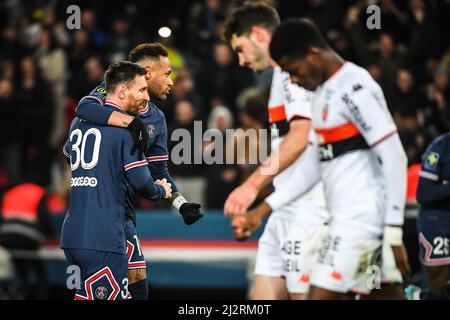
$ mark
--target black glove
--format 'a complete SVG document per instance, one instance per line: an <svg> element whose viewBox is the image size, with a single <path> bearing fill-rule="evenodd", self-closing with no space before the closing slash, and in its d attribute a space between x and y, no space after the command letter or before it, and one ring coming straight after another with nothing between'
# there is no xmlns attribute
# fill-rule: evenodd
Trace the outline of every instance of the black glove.
<svg viewBox="0 0 450 320"><path fill-rule="evenodd" d="M137 117L135 117L132 122L128 125L127 130L129 130L132 136L134 142L130 155L134 155L137 149L140 153L144 153L146 151L149 140L149 137L145 126L142 120L141 120Z"/></svg>
<svg viewBox="0 0 450 320"><path fill-rule="evenodd" d="M185 224L190 225L194 223L204 216L203 215L200 211L201 205L196 203L186 203L182 204L179 210L179 211L182 216L185 223Z"/></svg>

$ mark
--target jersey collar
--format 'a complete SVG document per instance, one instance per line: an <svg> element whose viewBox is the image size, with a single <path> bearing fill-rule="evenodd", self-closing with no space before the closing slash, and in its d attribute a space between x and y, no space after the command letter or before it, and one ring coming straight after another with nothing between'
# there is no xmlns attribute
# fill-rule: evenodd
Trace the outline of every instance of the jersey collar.
<svg viewBox="0 0 450 320"><path fill-rule="evenodd" d="M106 100L105 103L105 105L111 106L119 109L122 111L125 111L126 113L126 110L120 106L115 103L112 102L108 100Z"/></svg>

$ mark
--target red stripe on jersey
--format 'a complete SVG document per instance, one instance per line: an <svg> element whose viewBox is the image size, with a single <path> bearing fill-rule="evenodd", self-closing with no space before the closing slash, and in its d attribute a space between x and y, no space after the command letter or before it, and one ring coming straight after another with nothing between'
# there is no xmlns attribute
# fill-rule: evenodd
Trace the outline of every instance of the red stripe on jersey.
<svg viewBox="0 0 450 320"><path fill-rule="evenodd" d="M131 262L133 263L128 263L128 267L131 268L136 268L140 267L141 268L145 268L146 266L146 262Z"/></svg>
<svg viewBox="0 0 450 320"><path fill-rule="evenodd" d="M360 135L358 128L352 123L346 123L346 124L339 126L331 128L315 129L315 132L322 138L321 143L332 143L340 141Z"/></svg>
<svg viewBox="0 0 450 320"><path fill-rule="evenodd" d="M145 108L142 109L142 107L139 112L140 112L141 115L144 114L149 110L148 105L147 103L145 107Z"/></svg>
<svg viewBox="0 0 450 320"><path fill-rule="evenodd" d="M167 155L163 156L157 156L147 157L147 161L149 162L160 161L164 161L169 159L169 156Z"/></svg>
<svg viewBox="0 0 450 320"><path fill-rule="evenodd" d="M147 165L147 161L146 160L142 160L142 161L133 162L124 166L125 171L127 171L133 168L145 165Z"/></svg>
<svg viewBox="0 0 450 320"><path fill-rule="evenodd" d="M281 106L269 107L268 112L269 110L269 121L270 123L274 123L279 121L286 120L285 106L283 105L279 105Z"/></svg>
<svg viewBox="0 0 450 320"><path fill-rule="evenodd" d="M395 130L385 135L370 145L371 148L375 146L381 142L385 140L397 132L397 130Z"/></svg>

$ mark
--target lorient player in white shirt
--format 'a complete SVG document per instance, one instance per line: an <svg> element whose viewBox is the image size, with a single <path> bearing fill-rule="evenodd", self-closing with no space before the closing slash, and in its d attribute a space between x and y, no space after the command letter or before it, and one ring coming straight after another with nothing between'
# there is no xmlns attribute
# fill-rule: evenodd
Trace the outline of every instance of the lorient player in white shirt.
<svg viewBox="0 0 450 320"><path fill-rule="evenodd" d="M350 62L344 62L327 44L314 24L304 19L292 19L281 24L274 33L270 47L270 54L283 70L289 72L292 81L309 90L315 90L313 101L313 126L318 138L322 177L327 203L331 216L329 240L323 246L319 262L311 277L310 299L351 299L356 294L367 295L374 289L370 282L371 274L368 268L377 265L377 257L383 247L383 279L398 284L390 288L401 292L401 276L395 266L395 262L404 276L410 272L406 254L402 241L402 230L406 190L407 159L391 116L388 111L382 90L366 70Z"/></svg>
<svg viewBox="0 0 450 320"><path fill-rule="evenodd" d="M327 230L326 223L329 217L325 204L322 183L318 182L320 168L317 149L308 141L315 135L311 130L311 92L292 84L287 73L283 72L269 57L269 45L272 32L279 24L278 14L272 7L261 3L248 3L234 11L228 18L225 24L225 37L239 57L240 65L249 67L255 71L260 71L272 66L273 72L268 109L272 132L272 149L279 153L280 167L287 168L274 178L275 192L268 197L263 204L247 215L234 205L233 198L240 198L240 193L260 178L264 178L264 172L261 168L241 186L235 190L225 205L225 213L229 215L238 214L233 217L233 225L236 238L248 236L261 224L262 219L272 213L266 225L264 232L259 241L255 271L256 276L254 289L252 295L252 299L304 299L308 290L311 271L318 258L319 250ZM284 204L284 198L295 187L303 190L302 196L294 201ZM303 178L306 174L314 184Z"/></svg>

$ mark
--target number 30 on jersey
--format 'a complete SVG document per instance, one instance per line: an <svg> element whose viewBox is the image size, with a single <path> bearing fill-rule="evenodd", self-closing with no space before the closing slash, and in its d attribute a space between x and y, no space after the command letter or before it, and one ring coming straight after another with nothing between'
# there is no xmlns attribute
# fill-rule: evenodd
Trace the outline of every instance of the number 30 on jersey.
<svg viewBox="0 0 450 320"><path fill-rule="evenodd" d="M101 133L97 128L91 128L84 133L79 129L73 130L70 136L70 140L72 143L71 164L71 170L73 171L77 169L80 165L83 169L88 170L94 168L98 164L100 147L101 139L102 138ZM87 140L90 135L94 136L94 140L92 154L92 159L86 163L85 154Z"/></svg>

